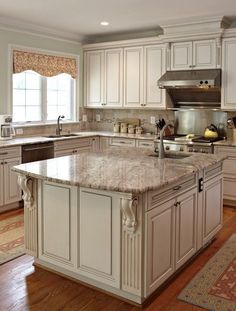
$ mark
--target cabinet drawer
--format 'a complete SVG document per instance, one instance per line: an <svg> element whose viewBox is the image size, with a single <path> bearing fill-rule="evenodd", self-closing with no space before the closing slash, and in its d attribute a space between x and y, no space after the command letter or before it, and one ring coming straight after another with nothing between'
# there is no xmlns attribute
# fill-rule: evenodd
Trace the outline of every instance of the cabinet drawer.
<svg viewBox="0 0 236 311"><path fill-rule="evenodd" d="M172 198L172 197L184 192L196 185L197 178L196 177L196 173L192 175L185 178L181 181L179 181L158 191L150 191L148 194L148 205L147 209L150 210L160 205L160 202L163 202Z"/></svg>
<svg viewBox="0 0 236 311"><path fill-rule="evenodd" d="M110 145L117 146L126 146L135 147L135 139L118 138L111 138L110 141Z"/></svg>
<svg viewBox="0 0 236 311"><path fill-rule="evenodd" d="M91 146L85 146L87 147L83 147L75 149L69 149L59 150L54 153L54 157L59 157L63 156L74 155L84 152L90 152L92 148Z"/></svg>
<svg viewBox="0 0 236 311"><path fill-rule="evenodd" d="M67 149L75 149L77 148L91 146L92 142L92 138L79 138L77 139L72 139L60 141L55 142L54 145L54 149L55 151Z"/></svg>
<svg viewBox="0 0 236 311"><path fill-rule="evenodd" d="M136 140L136 146L140 148L149 148L154 150L154 143L153 141L141 140Z"/></svg>
<svg viewBox="0 0 236 311"><path fill-rule="evenodd" d="M236 161L236 147L231 147L223 146L225 147L219 146L214 146L214 148L215 152L213 153L217 154L233 158L235 158Z"/></svg>
<svg viewBox="0 0 236 311"><path fill-rule="evenodd" d="M21 147L13 147L9 148L0 148L0 159L14 158L21 157Z"/></svg>

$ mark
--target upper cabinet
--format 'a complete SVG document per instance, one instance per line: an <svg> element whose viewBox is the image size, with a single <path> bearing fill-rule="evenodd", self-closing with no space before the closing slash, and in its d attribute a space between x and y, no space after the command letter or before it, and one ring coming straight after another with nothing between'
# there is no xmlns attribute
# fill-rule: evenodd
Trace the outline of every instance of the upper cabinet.
<svg viewBox="0 0 236 311"><path fill-rule="evenodd" d="M124 51L124 107L139 107L143 106L143 47L133 47L129 48L125 48Z"/></svg>
<svg viewBox="0 0 236 311"><path fill-rule="evenodd" d="M85 53L85 106L90 107L118 107L122 106L122 92L123 76L122 72L123 66L123 49L111 49L107 50L90 51Z"/></svg>
<svg viewBox="0 0 236 311"><path fill-rule="evenodd" d="M180 70L201 69L205 69L216 68L218 67L217 60L217 47L216 40L203 40L199 41L180 42L171 44L171 70Z"/></svg>
<svg viewBox="0 0 236 311"><path fill-rule="evenodd" d="M165 45L159 44L155 45L151 45L130 47L115 49L109 49L90 51L85 52L85 60L84 64L85 76L85 80L84 96L85 106L92 108L104 108L108 107L115 108L121 107L134 108L148 107L161 109L166 107L165 94L165 90L158 89L157 80L166 72L166 50Z"/></svg>
<svg viewBox="0 0 236 311"><path fill-rule="evenodd" d="M222 109L231 110L236 110L236 90L235 92L236 78L236 38L231 38L227 39L223 39L222 52L222 98L221 107Z"/></svg>

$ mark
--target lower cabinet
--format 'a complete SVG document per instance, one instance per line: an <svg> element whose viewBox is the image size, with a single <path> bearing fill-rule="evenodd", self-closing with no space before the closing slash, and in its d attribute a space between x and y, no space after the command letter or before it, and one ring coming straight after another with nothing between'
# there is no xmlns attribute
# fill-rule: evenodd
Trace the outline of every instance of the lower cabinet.
<svg viewBox="0 0 236 311"><path fill-rule="evenodd" d="M79 273L97 281L100 281L108 285L119 288L120 286L120 240L121 232L120 219L121 221L119 200L114 200L114 195L108 192L92 190L85 188L80 188L80 198L79 219L78 246L79 244L78 259L78 269Z"/></svg>
<svg viewBox="0 0 236 311"><path fill-rule="evenodd" d="M18 204L21 199L21 191L18 185L17 180L17 174L11 170L12 167L21 163L21 151L20 147L11 147L7 148L2 148L0 151L0 212L1 210L1 205L5 210L11 207L13 205L8 205L14 203Z"/></svg>
<svg viewBox="0 0 236 311"><path fill-rule="evenodd" d="M161 204L156 208L150 211L146 215L147 243L147 262L146 264L147 268L146 287L147 295L152 292L167 279L172 275L175 270L174 254L175 252L175 200L173 199Z"/></svg>
<svg viewBox="0 0 236 311"><path fill-rule="evenodd" d="M39 258L48 262L70 270L72 270L76 267L77 241L77 233L76 229L77 223L77 187L64 186L63 184L56 184L48 182L42 182L39 195L39 200L38 219L39 217L38 228Z"/></svg>
<svg viewBox="0 0 236 311"><path fill-rule="evenodd" d="M176 270L180 267L189 259L193 256L197 249L197 209L198 205L197 204L197 195L198 193L196 188L195 188L181 195L177 198L176 207L176 250L175 254L176 260L175 258Z"/></svg>
<svg viewBox="0 0 236 311"><path fill-rule="evenodd" d="M236 190L235 192L236 186L236 149L235 147L225 146L214 146L214 153L220 155L228 157L224 160L223 167L223 175L224 179L223 196L226 204L229 205L236 206Z"/></svg>
<svg viewBox="0 0 236 311"><path fill-rule="evenodd" d="M159 203L157 207L146 213L147 247L147 256L146 267L147 271L146 288L146 295L148 296L166 280L180 267L189 259L193 256L197 249L197 189L196 187L164 203Z"/></svg>
<svg viewBox="0 0 236 311"><path fill-rule="evenodd" d="M203 207L203 244L205 244L218 232L222 225L222 220L223 214L222 216L223 194L223 183L222 174L211 179L204 184Z"/></svg>
<svg viewBox="0 0 236 311"><path fill-rule="evenodd" d="M99 137L91 137L87 138L79 138L61 141L58 141L54 143L54 157L59 157L63 156L72 155L84 152L99 151Z"/></svg>

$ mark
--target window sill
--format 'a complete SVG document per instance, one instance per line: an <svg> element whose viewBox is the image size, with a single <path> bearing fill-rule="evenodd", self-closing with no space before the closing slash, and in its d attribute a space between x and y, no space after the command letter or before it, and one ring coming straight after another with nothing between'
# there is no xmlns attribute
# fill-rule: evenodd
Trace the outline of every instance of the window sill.
<svg viewBox="0 0 236 311"><path fill-rule="evenodd" d="M13 127L16 128L20 128L35 127L44 126L57 125L57 121L52 121L48 122L34 123L32 122L31 124L30 122L28 123L12 123ZM60 123L63 125L64 124L78 124L81 122L77 121L61 121L60 119Z"/></svg>

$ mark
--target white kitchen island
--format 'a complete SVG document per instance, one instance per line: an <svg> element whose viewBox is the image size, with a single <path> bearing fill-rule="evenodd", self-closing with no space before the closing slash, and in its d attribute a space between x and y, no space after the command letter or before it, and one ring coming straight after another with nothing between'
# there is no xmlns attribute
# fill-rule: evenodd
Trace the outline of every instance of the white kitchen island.
<svg viewBox="0 0 236 311"><path fill-rule="evenodd" d="M222 158L213 155L195 154L181 160L165 159L160 160L149 155L151 150L125 149L118 149L104 153L86 153L19 165L12 169L17 172L19 183L23 191L25 218L25 244L26 252L34 257L35 264L107 291L125 299L141 304L162 284L216 235L222 225Z"/></svg>

